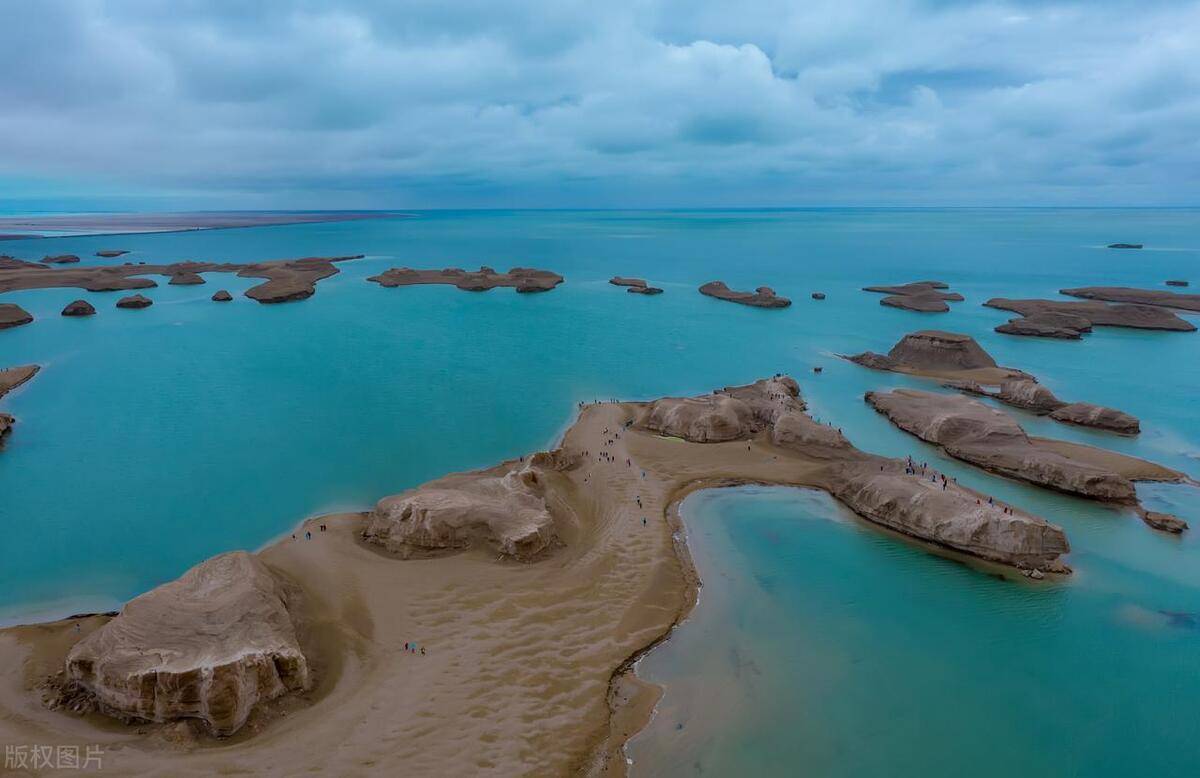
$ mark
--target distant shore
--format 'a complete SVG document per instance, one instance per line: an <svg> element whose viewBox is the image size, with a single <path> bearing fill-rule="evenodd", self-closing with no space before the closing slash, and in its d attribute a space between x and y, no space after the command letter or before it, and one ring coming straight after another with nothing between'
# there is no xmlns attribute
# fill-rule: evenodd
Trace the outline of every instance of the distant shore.
<svg viewBox="0 0 1200 778"><path fill-rule="evenodd" d="M84 237L94 235L128 235L236 228L336 222L394 218L410 218L412 214L380 211L315 211L267 212L245 211L214 212L80 214L21 217L0 217L0 240L45 239L60 237ZM60 233L46 236L44 232Z"/></svg>

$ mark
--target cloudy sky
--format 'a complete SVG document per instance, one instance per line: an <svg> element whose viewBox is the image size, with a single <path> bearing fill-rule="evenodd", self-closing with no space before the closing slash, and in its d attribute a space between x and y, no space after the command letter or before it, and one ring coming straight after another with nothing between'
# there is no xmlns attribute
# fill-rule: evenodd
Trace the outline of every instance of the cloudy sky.
<svg viewBox="0 0 1200 778"><path fill-rule="evenodd" d="M1135 204L1200 205L1200 1L960 2L953 0L633 0L629 2L498 0L227 2L188 0L42 0L3 3L0 40L0 207L109 205L313 208Z"/></svg>

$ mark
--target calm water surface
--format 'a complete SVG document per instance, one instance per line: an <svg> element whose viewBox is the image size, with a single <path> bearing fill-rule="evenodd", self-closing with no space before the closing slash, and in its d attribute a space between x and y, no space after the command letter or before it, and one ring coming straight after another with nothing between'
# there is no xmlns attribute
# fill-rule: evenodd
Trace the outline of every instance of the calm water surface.
<svg viewBox="0 0 1200 778"><path fill-rule="evenodd" d="M693 619L642 665L646 676L668 684L659 717L630 750L638 773L812 772L818 774L1062 772L1068 774L1194 774L1200 761L1192 730L1199 719L1200 571L1196 541L1153 534L1131 514L1016 485L952 462L895 428L861 402L864 390L931 383L863 370L832 355L887 348L903 333L928 326L970 333L1003 363L1033 372L1062 397L1114 405L1142 418L1144 434L1129 440L1021 416L1029 431L1112 447L1200 475L1200 335L1103 330L1076 343L1006 337L991 330L1009 315L979 305L990 296L1052 296L1065 285L1120 284L1155 287L1176 276L1200 285L1200 212L1189 210L828 210L704 212L433 212L407 219L150 235L5 241L0 252L28 259L114 247L134 250L120 261L253 260L364 252L303 303L265 307L241 297L220 306L207 299L218 287L239 293L258 281L212 273L204 287L158 287L146 311L116 311L116 293L46 290L2 295L35 314L35 324L0 333L0 366L36 362L45 370L0 403L20 421L0 454L0 623L112 607L221 550L259 547L310 514L361 507L427 479L544 447L555 439L580 399L692 393L785 371L798 377L815 416L835 421L859 447L889 456L911 453L968 483L1064 525L1077 574L1066 584L1034 588L1002 582L875 534L846 518L818 494L761 490L698 495L685 510L707 585ZM463 293L449 287L381 288L363 279L391 266L545 266L568 279L551 294ZM944 279L968 298L943 316L884 308L861 285ZM694 287L717 277L740 289L767 283L795 301L784 311L754 310L701 297ZM1150 504L1200 523L1197 491L1187 486L1141 489ZM606 284L611 275L643 276L667 292L648 299ZM60 308L81 296L97 306L95 318L64 319ZM1145 242L1140 252L1103 250L1113 241Z"/></svg>

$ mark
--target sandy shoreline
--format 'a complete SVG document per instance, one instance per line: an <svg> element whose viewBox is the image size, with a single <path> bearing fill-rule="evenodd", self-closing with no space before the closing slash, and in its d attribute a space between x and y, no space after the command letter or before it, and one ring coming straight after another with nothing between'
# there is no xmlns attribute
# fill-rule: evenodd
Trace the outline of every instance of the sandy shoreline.
<svg viewBox="0 0 1200 778"><path fill-rule="evenodd" d="M0 231L4 240L36 239L45 240L64 237L83 237L95 235L115 236L221 229L257 227L408 217L403 213L363 211L349 212L191 212L171 214L148 213L94 214L24 217L0 217ZM69 234L43 235L38 231L44 231ZM10 232L15 229L28 232Z"/></svg>
<svg viewBox="0 0 1200 778"><path fill-rule="evenodd" d="M98 713L75 714L47 708L41 699L47 678L59 671L70 647L109 619L103 615L0 630L0 744L102 744L108 770L121 774L203 775L240 770L282 776L315 769L342 775L365 775L385 771L417 775L626 774L624 744L648 723L662 690L636 677L635 662L667 638L695 607L700 581L688 551L679 505L688 494L703 489L754 483L831 489L831 462L805 448L781 448L764 430L751 438L699 444L625 427L645 410L644 402L586 405L562 436L561 447L575 458L571 467L545 472L547 505L554 517L558 545L531 563L503 559L480 545L462 553L401 560L361 541L367 515L359 512L312 518L257 554L274 575L302 591L295 627L316 684L308 691L265 703L233 737L215 740L187 724L123 724ZM1021 579L1018 571L974 559L971 563ZM965 561L967 555L922 543L931 552ZM505 472L518 464L512 460L479 473ZM403 650L410 641L427 650L424 656ZM880 531L917 542L871 522Z"/></svg>

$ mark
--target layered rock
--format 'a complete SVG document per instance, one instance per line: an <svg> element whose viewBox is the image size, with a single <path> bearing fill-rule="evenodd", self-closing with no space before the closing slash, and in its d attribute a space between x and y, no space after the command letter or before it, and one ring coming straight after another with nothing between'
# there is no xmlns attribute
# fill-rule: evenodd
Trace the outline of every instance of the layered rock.
<svg viewBox="0 0 1200 778"><path fill-rule="evenodd" d="M631 286L626 291L632 294L638 294L651 296L661 294L665 291L661 288L649 286Z"/></svg>
<svg viewBox="0 0 1200 778"><path fill-rule="evenodd" d="M1100 500L1132 504L1136 502L1136 493L1132 482L1123 476L1092 463L1074 459L1037 443L1009 416L978 401L958 395L949 395L897 388L888 392L868 392L865 397L868 403L902 429L928 442L941 446L949 455L991 471L1056 490Z"/></svg>
<svg viewBox="0 0 1200 778"><path fill-rule="evenodd" d="M1025 375L1019 371L998 367L994 359L971 337L963 334L932 330L923 330L907 334L893 346L887 355L867 352L845 358L860 365L874 369L923 374L950 375L974 371L986 371L998 381L1003 378Z"/></svg>
<svg viewBox="0 0 1200 778"><path fill-rule="evenodd" d="M999 391L995 396L1000 401L1015 407L1020 407L1041 414L1051 414L1055 411L1067 405L1049 389L1033 380L1025 379L1015 379L1002 382Z"/></svg>
<svg viewBox="0 0 1200 778"><path fill-rule="evenodd" d="M807 415L796 381L782 375L748 385L721 389L703 397L659 400L646 405L635 428L662 431L701 444L747 439L763 432L771 444L805 459L825 463L816 484L863 518L918 539L981 558L1017 567L1032 575L1036 571L1070 572L1059 558L1070 549L1062 529L1030 514L987 506L982 496L950 481L936 483L904 472L903 463L867 454L854 447L836 428L818 423Z"/></svg>
<svg viewBox="0 0 1200 778"><path fill-rule="evenodd" d="M637 428L694 442L707 443L747 439L773 425L780 414L789 411L802 411L805 405L799 398L799 387L793 379L782 375L741 387L727 387L704 396L681 398L664 398L648 403L635 424Z"/></svg>
<svg viewBox="0 0 1200 778"><path fill-rule="evenodd" d="M1165 513L1139 509L1138 513L1143 522L1154 529L1173 534L1180 534L1189 529L1188 523L1179 517Z"/></svg>
<svg viewBox="0 0 1200 778"><path fill-rule="evenodd" d="M1041 518L1015 508L1008 512L982 501L979 495L952 483L943 484L906 473L894 466L884 466L875 459L867 462L854 462L835 466L831 471L830 493L861 516L899 532L978 557L1030 571L1069 572L1059 557L1069 552L1070 546L1063 530Z"/></svg>
<svg viewBox="0 0 1200 778"><path fill-rule="evenodd" d="M504 557L525 561L535 559L557 542L554 519L545 501L545 458L480 472L450 476L403 493L380 500L371 514L363 534L364 540L403 557L460 551L475 546L485 546Z"/></svg>
<svg viewBox="0 0 1200 778"><path fill-rule="evenodd" d="M128 250L101 250L96 252L96 257L107 258L116 258L128 253Z"/></svg>
<svg viewBox="0 0 1200 778"><path fill-rule="evenodd" d="M211 298L212 301L223 302L228 302L232 300L231 294L226 290L222 289L213 294Z"/></svg>
<svg viewBox="0 0 1200 778"><path fill-rule="evenodd" d="M1128 303L1142 305L1160 306L1195 312L1200 312L1200 294L1183 294L1162 290L1149 290L1126 287L1083 287L1079 288L1060 289L1060 294L1088 299L1120 303Z"/></svg>
<svg viewBox="0 0 1200 778"><path fill-rule="evenodd" d="M478 271L466 271L460 268L450 268L439 270L418 270L406 267L390 269L367 280L388 288L403 286L433 284L451 285L461 290L479 292L501 287L513 288L520 293L542 292L551 290L564 281L563 277L550 271L531 268L516 267L502 274L487 266L482 266Z"/></svg>
<svg viewBox="0 0 1200 778"><path fill-rule="evenodd" d="M45 264L64 264L77 263L81 260L77 255L69 254L62 255L47 255L40 261Z"/></svg>
<svg viewBox="0 0 1200 778"><path fill-rule="evenodd" d="M881 300L879 304L919 312L949 312L948 301L961 301L965 298L959 293L942 291L950 288L947 283L939 281L919 281L895 286L872 286L864 287L864 291L882 293L888 295Z"/></svg>
<svg viewBox="0 0 1200 778"><path fill-rule="evenodd" d="M9 303L0 303L0 330L21 326L32 322L34 317L18 305Z"/></svg>
<svg viewBox="0 0 1200 778"><path fill-rule="evenodd" d="M204 722L213 734L224 736L239 731L257 704L309 686L309 664L298 643L294 621L295 595L257 557L240 551L216 556L196 566L179 578L128 602L117 617L76 644L66 656L66 675L93 695L103 711L122 718L160 722L194 718Z"/></svg>
<svg viewBox="0 0 1200 778"><path fill-rule="evenodd" d="M186 271L174 274L170 278L169 285L200 285L205 283L204 278L195 272Z"/></svg>
<svg viewBox="0 0 1200 778"><path fill-rule="evenodd" d="M85 300L79 299L68 304L62 311L61 315L71 317L78 317L95 315L96 311L93 305L89 302Z"/></svg>
<svg viewBox="0 0 1200 778"><path fill-rule="evenodd" d="M609 280L609 283L613 285L627 287L646 287L647 283L644 279L627 277L615 276Z"/></svg>
<svg viewBox="0 0 1200 778"><path fill-rule="evenodd" d="M776 295L772 288L765 286L759 286L754 293L731 290L723 281L711 281L699 287L700 293L718 299L754 307L771 308L783 308L791 305L790 299Z"/></svg>
<svg viewBox="0 0 1200 778"><path fill-rule="evenodd" d="M116 307L130 309L139 309L148 307L154 304L152 300L140 294L137 294L129 296L123 297L116 303Z"/></svg>
<svg viewBox="0 0 1200 778"><path fill-rule="evenodd" d="M1140 421L1136 417L1118 410L1085 402L1068 403L1050 413L1050 417L1058 421L1130 435L1140 434Z"/></svg>
<svg viewBox="0 0 1200 778"><path fill-rule="evenodd" d="M1050 311L1040 311L1026 317L1011 319L1006 323L995 327L996 332L1015 335L1067 339L1080 339L1084 333L1092 332L1092 322L1087 318L1074 314Z"/></svg>
<svg viewBox="0 0 1200 778"><path fill-rule="evenodd" d="M1052 300L993 298L984 303L985 306L1016 312L1035 321L1035 326L1014 326L1014 320L996 330L1012 334L1033 335L1038 327L1047 327L1037 322L1047 322L1046 314L1064 314L1076 317L1076 324L1087 323L1087 327L1096 326L1106 326L1175 331L1194 331L1197 327L1166 308L1160 306L1121 304L1111 304L1101 301L1068 301ZM1089 331L1081 326L1074 326L1058 323L1047 326L1051 337L1074 337L1068 333L1072 329L1079 333ZM1068 334L1053 334L1055 330L1065 330Z"/></svg>

